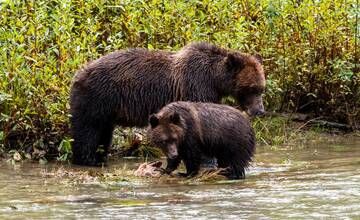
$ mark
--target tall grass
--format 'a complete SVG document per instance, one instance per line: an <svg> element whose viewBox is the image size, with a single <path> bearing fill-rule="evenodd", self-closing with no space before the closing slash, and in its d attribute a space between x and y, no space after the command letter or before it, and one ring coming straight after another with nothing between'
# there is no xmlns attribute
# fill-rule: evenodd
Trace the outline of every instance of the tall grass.
<svg viewBox="0 0 360 220"><path fill-rule="evenodd" d="M360 101L359 56L359 6L356 0L291 1L251 0L216 0L173 1L155 0L88 0L38 0L6 1L2 0L0 7L0 149L12 149L31 152L35 150L46 151L48 155L56 155L59 151L69 151L68 136L68 101L69 89L73 75L81 65L113 50L131 47L177 50L189 42L201 40L251 53L261 53L265 59L268 86L265 98L268 110L283 111L300 111L323 116L330 119L356 126L360 119L359 106Z"/></svg>

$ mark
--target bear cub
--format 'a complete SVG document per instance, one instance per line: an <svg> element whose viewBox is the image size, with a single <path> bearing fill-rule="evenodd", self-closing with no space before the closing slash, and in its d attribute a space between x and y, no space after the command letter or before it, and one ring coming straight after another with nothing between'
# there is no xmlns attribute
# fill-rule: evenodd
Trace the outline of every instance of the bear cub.
<svg viewBox="0 0 360 220"><path fill-rule="evenodd" d="M153 145L161 148L167 159L167 166L164 172L169 174L177 168L182 160L186 168L186 176L192 176L197 174L199 170L201 161L201 156L216 157L219 168L226 168L224 174L230 179L236 179L245 178L245 168L247 168L255 151L255 134L248 118L240 111L232 107L225 105L209 103L191 102L181 102L171 103L162 108L158 113L154 114L149 117L148 137Z"/></svg>

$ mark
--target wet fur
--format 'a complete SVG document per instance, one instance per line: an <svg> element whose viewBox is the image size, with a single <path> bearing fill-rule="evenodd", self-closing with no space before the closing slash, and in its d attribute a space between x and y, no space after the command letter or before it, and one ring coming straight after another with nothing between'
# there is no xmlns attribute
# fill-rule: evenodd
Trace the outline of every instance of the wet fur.
<svg viewBox="0 0 360 220"><path fill-rule="evenodd" d="M229 106L209 103L175 102L166 106L155 115L159 120L158 125L148 128L148 134L152 143L156 144L159 138L167 132L171 133L176 132L180 133L181 139L178 144L179 157L167 160L166 173L170 173L177 168L182 159L186 167L187 175L194 175L198 173L201 161L201 155L205 155L209 157L216 157L219 168L229 168L226 174L231 179L245 178L245 168L248 166L255 151L255 135L248 118L236 109ZM174 113L179 114L181 118L180 122L175 124L167 119Z"/></svg>
<svg viewBox="0 0 360 220"><path fill-rule="evenodd" d="M70 100L71 112L71 131L74 139L73 146L73 163L83 165L101 165L106 159L107 152L111 144L113 131L116 125L141 127L146 125L148 116L167 104L174 101L198 101L219 103L222 97L229 95L238 96L237 88L241 82L237 82L237 75L241 74L241 69L246 69L249 79L241 79L248 84L251 80L253 85L262 85L262 81L258 81L263 75L262 69L258 73L256 68L261 68L261 64L252 56L234 51L226 50L207 43L193 43L176 52L156 51L151 51L144 49L133 49L117 51L102 57L90 63L76 73L71 90Z"/></svg>

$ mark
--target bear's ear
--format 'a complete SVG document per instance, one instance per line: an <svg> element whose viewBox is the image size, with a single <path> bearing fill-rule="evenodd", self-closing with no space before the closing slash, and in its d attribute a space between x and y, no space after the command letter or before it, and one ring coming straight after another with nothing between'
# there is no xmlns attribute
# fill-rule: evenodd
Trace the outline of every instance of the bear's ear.
<svg viewBox="0 0 360 220"><path fill-rule="evenodd" d="M149 117L149 121L152 128L156 127L159 123L159 119L157 118L155 114L153 114Z"/></svg>
<svg viewBox="0 0 360 220"><path fill-rule="evenodd" d="M236 54L230 53L229 53L226 58L226 65L228 70L232 72L237 72L244 68L244 62L241 57L234 55Z"/></svg>
<svg viewBox="0 0 360 220"><path fill-rule="evenodd" d="M180 122L180 115L176 112L175 112L171 115L170 116L170 121L174 124L179 124Z"/></svg>
<svg viewBox="0 0 360 220"><path fill-rule="evenodd" d="M259 61L260 64L263 64L263 59L261 55L259 54L254 54L256 55L252 55L257 59L255 60Z"/></svg>

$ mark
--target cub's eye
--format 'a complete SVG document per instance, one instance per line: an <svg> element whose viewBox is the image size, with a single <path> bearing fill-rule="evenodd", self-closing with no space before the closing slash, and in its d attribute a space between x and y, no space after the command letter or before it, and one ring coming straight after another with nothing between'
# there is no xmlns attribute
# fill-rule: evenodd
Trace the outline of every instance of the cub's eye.
<svg viewBox="0 0 360 220"><path fill-rule="evenodd" d="M167 144L167 140L164 140L160 141L160 144L163 146Z"/></svg>

